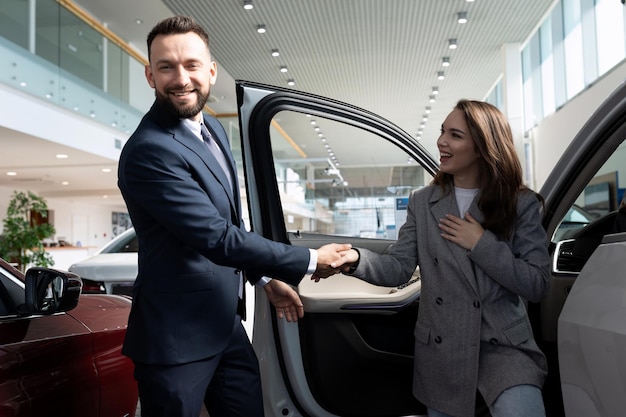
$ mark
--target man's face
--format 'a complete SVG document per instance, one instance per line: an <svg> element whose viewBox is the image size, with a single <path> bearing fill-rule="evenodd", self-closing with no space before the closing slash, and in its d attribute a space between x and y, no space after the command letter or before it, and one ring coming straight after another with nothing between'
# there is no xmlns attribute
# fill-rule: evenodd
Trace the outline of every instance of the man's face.
<svg viewBox="0 0 626 417"><path fill-rule="evenodd" d="M154 89L157 100L166 106L179 118L201 119L201 112L209 97L210 86L214 84L216 79L216 63L211 61L208 47L200 37L192 32L184 34L159 35L152 41L150 63L145 68L145 74L149 84Z"/></svg>

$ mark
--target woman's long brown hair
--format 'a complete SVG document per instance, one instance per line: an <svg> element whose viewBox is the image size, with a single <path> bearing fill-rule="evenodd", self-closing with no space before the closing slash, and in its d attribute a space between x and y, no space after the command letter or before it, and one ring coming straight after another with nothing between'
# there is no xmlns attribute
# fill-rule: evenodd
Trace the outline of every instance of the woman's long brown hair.
<svg viewBox="0 0 626 417"><path fill-rule="evenodd" d="M478 205L485 217L482 227L491 231L501 238L509 238L513 232L516 219L517 197L521 191L530 191L523 183L522 167L516 152L511 128L501 111L494 106L485 102L463 99L458 102L455 108L463 112L470 134L481 157L479 161L479 172L480 194ZM441 186L444 190L451 191L453 186L453 175L439 171L432 182Z"/></svg>

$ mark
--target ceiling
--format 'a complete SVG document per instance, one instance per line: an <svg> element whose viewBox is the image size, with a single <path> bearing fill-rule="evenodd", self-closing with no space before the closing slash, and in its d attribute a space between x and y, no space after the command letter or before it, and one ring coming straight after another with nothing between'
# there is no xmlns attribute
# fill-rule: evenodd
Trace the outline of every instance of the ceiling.
<svg viewBox="0 0 626 417"><path fill-rule="evenodd" d="M173 14L193 15L209 32L213 57L218 64L218 80L212 91L210 107L218 116L236 114L234 80L239 79L286 87L288 78L295 81L294 89L329 97L367 109L390 120L415 137L428 105L432 108L420 139L421 143L434 154L440 124L459 98L484 99L500 78L502 65L501 47L507 43L524 43L554 4L553 0L364 0L253 0L254 9L244 11L241 0L78 0L74 2L145 56L145 36L157 21ZM45 197L61 197L90 202L119 205L121 201L116 185L115 161L49 142L0 127L3 149L0 155L0 185L34 191ZM50 153L71 153L71 164L62 160L49 162ZM456 23L458 12L467 12L468 23ZM112 166L113 172L104 175L93 166ZM433 87L439 88L435 103L428 103ZM453 50L447 47L450 38L457 38L458 48ZM3 174L10 168L20 175L8 178ZM441 65L443 56L449 57L451 65L445 68ZM259 35L255 29L261 24L265 25L267 32ZM437 71L445 71L445 80L437 80ZM279 49L279 57L271 57L271 49ZM64 187L60 181L69 177L73 180ZM281 73L279 68L286 65L289 72ZM342 160L342 167L351 162Z"/></svg>

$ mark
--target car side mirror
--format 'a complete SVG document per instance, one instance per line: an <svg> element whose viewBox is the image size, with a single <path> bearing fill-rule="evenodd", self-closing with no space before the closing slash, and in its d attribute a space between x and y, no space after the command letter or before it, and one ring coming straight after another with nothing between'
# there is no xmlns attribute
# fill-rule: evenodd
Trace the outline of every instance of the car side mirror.
<svg viewBox="0 0 626 417"><path fill-rule="evenodd" d="M44 315L67 311L71 310L77 306L82 287L82 282L79 276L73 273L46 268L34 267L28 270L25 275L25 302L24 309L31 314L44 314Z"/></svg>

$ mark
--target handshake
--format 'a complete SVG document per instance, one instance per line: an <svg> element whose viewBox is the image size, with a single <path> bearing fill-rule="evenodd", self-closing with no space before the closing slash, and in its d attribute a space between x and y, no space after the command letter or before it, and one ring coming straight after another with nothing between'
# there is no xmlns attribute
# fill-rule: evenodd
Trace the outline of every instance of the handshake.
<svg viewBox="0 0 626 417"><path fill-rule="evenodd" d="M317 249L317 267L311 279L317 282L321 279L323 279L341 272L348 272L350 268L358 262L360 253L352 248L351 244L339 244L333 243L322 246Z"/></svg>
<svg viewBox="0 0 626 417"><path fill-rule="evenodd" d="M359 252L353 249L350 244L333 244L325 245L317 249L317 262L316 269L311 279L317 282L322 279L341 272L346 272L359 261ZM271 280L263 287L270 302L274 305L279 319L285 318L290 322L295 322L304 315L304 306L297 292L290 286L278 280Z"/></svg>

